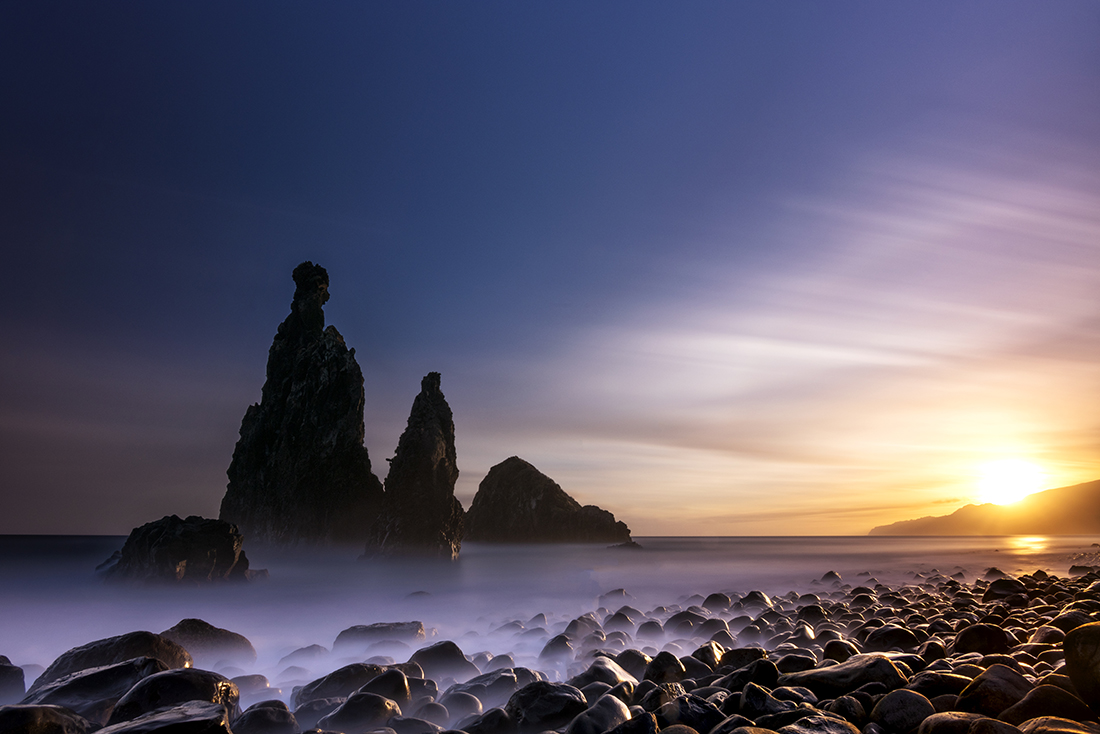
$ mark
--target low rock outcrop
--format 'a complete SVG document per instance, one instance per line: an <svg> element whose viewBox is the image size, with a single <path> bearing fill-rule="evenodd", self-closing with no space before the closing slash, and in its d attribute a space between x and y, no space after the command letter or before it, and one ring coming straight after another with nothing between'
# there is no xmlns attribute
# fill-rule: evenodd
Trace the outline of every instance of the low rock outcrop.
<svg viewBox="0 0 1100 734"><path fill-rule="evenodd" d="M296 286L290 314L281 324L270 348L261 402L247 408L228 472L229 485L221 503L220 518L235 523L252 542L286 545L299 543L324 544L363 543L383 496L381 484L374 474L364 443L364 393L362 373L351 351L333 325L325 328L323 306L328 299L328 274L324 268L307 261L292 272Z"/></svg>
<svg viewBox="0 0 1100 734"><path fill-rule="evenodd" d="M211 582L248 580L255 573L249 572L249 562L242 548L243 538L234 525L224 521L191 516L184 519L171 515L133 529L121 549L96 570L108 582L205 584Z"/></svg>
<svg viewBox="0 0 1100 734"><path fill-rule="evenodd" d="M482 482L467 514L466 540L484 542L529 543L624 543L631 540L629 528L610 513L592 505L582 506L555 482L526 461L514 456L491 468Z"/></svg>
<svg viewBox="0 0 1100 734"><path fill-rule="evenodd" d="M366 556L415 554L451 559L458 557L465 528L465 513L453 492L459 473L456 463L455 432L452 412L441 390L441 375L433 371L423 378L420 392L414 400L407 426L399 441L385 484L382 510L371 532L366 549Z"/></svg>

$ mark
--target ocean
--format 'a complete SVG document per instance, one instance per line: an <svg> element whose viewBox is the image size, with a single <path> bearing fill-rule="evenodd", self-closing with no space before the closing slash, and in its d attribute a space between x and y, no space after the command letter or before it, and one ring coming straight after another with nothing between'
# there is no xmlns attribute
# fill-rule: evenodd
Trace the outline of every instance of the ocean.
<svg viewBox="0 0 1100 734"><path fill-rule="evenodd" d="M122 546L124 536L0 536L0 652L32 673L68 649L98 639L136 630L163 631L185 618L198 618L246 636L258 650L257 662L245 672L266 674L275 684L281 680L280 659L295 648L316 644L331 648L338 632L355 624L419 620L435 635L428 642L451 639L467 653L513 654L518 664L537 667L542 644L574 617L600 607L599 596L623 588L627 603L645 612L659 605L693 605L712 592L742 593L756 589L778 596L788 592L828 594L833 589L820 578L832 570L853 586L910 583L934 572L947 576L961 572L971 582L991 566L1013 574L1040 569L1063 576L1074 563L1097 562L1096 537L735 537L637 538L642 551L578 545L509 545L465 544L457 562L414 560L360 561L354 551L247 549L252 568L268 568L271 578L246 584L225 584L203 588L134 587L104 584L94 573L94 567ZM547 631L520 638L496 630L512 620ZM318 676L349 662L333 654L310 673ZM406 651L390 649L387 654L400 662ZM624 602L618 599L606 605L613 611ZM547 622L530 620L542 612Z"/></svg>

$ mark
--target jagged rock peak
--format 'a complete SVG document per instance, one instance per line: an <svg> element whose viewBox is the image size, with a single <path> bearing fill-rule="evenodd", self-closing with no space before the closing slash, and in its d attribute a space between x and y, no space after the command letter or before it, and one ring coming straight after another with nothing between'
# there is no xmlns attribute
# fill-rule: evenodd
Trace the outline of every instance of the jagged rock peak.
<svg viewBox="0 0 1100 734"><path fill-rule="evenodd" d="M452 412L441 390L441 375L434 371L423 378L420 392L414 400L406 428L400 439L385 482L383 508L367 542L366 555L418 554L452 559L458 556L464 531L464 511L453 493L458 476L454 439L455 431Z"/></svg>
<svg viewBox="0 0 1100 734"><path fill-rule="evenodd" d="M364 440L364 393L362 371L335 326L324 327L323 306L329 299L327 270L307 260L293 270L295 290L290 313L281 324L270 348L261 402L247 408L228 473L229 484L221 505L220 518L235 523L250 541L283 545L298 544L363 543L382 500L382 485L373 473Z"/></svg>
<svg viewBox="0 0 1100 734"><path fill-rule="evenodd" d="M480 485L466 518L466 540L483 542L534 543L624 543L631 540L629 528L610 513L593 505L582 506L549 477L521 458L513 456L492 467Z"/></svg>

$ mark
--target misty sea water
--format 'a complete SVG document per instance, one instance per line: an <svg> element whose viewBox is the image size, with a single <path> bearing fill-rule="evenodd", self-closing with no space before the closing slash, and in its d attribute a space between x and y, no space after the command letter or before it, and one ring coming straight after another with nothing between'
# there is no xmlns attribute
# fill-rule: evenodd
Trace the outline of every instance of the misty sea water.
<svg viewBox="0 0 1100 734"><path fill-rule="evenodd" d="M660 605L693 605L712 592L742 593L757 589L776 596L789 592L826 594L835 590L820 578L833 570L850 586L914 582L919 574L962 574L971 582L993 565L1010 574L1043 570L1064 576L1072 564L1097 555L1093 537L639 537L641 551L585 545L513 545L465 544L456 563L410 559L359 560L353 550L246 548L253 568L268 568L269 580L189 588L105 585L93 570L126 540L120 536L0 536L0 652L18 665L47 665L64 650L98 639L136 630L163 631L185 618L197 618L247 636L259 653L253 670L278 682L280 658L297 648L317 644L331 649L338 632L353 625L418 620L435 634L424 644L451 638L467 653L513 654L518 664L535 665L546 637L560 631L571 618L601 608L600 596L623 588L629 604L645 612ZM512 620L546 629L546 635L533 634L526 642L495 631ZM347 663L334 654L316 674ZM385 651L398 660L412 653L413 648ZM605 605L612 611L624 603L621 596ZM538 613L546 614L546 623L529 624Z"/></svg>

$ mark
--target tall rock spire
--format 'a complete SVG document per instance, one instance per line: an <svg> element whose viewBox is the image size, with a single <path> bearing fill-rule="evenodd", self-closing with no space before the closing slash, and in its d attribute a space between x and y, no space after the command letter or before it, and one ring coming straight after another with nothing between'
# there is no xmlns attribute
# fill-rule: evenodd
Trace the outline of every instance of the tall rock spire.
<svg viewBox="0 0 1100 734"><path fill-rule="evenodd" d="M458 556L464 531L464 511L454 495L455 483L458 477L454 440L455 432L452 412L440 389L441 377L439 373L433 371L423 378L420 392L414 400L407 426L400 439L386 479L383 508L367 542L367 555L387 555L414 554L453 559Z"/></svg>
<svg viewBox="0 0 1100 734"><path fill-rule="evenodd" d="M382 485L373 473L364 440L364 390L361 369L336 328L324 325L323 305L329 300L327 270L308 261L296 267L292 275L296 286L290 313L280 326L270 349L261 402L247 408L228 472L229 485L221 503L220 519L234 523L250 542L279 544L312 543L362 543L377 514L382 496Z"/></svg>

